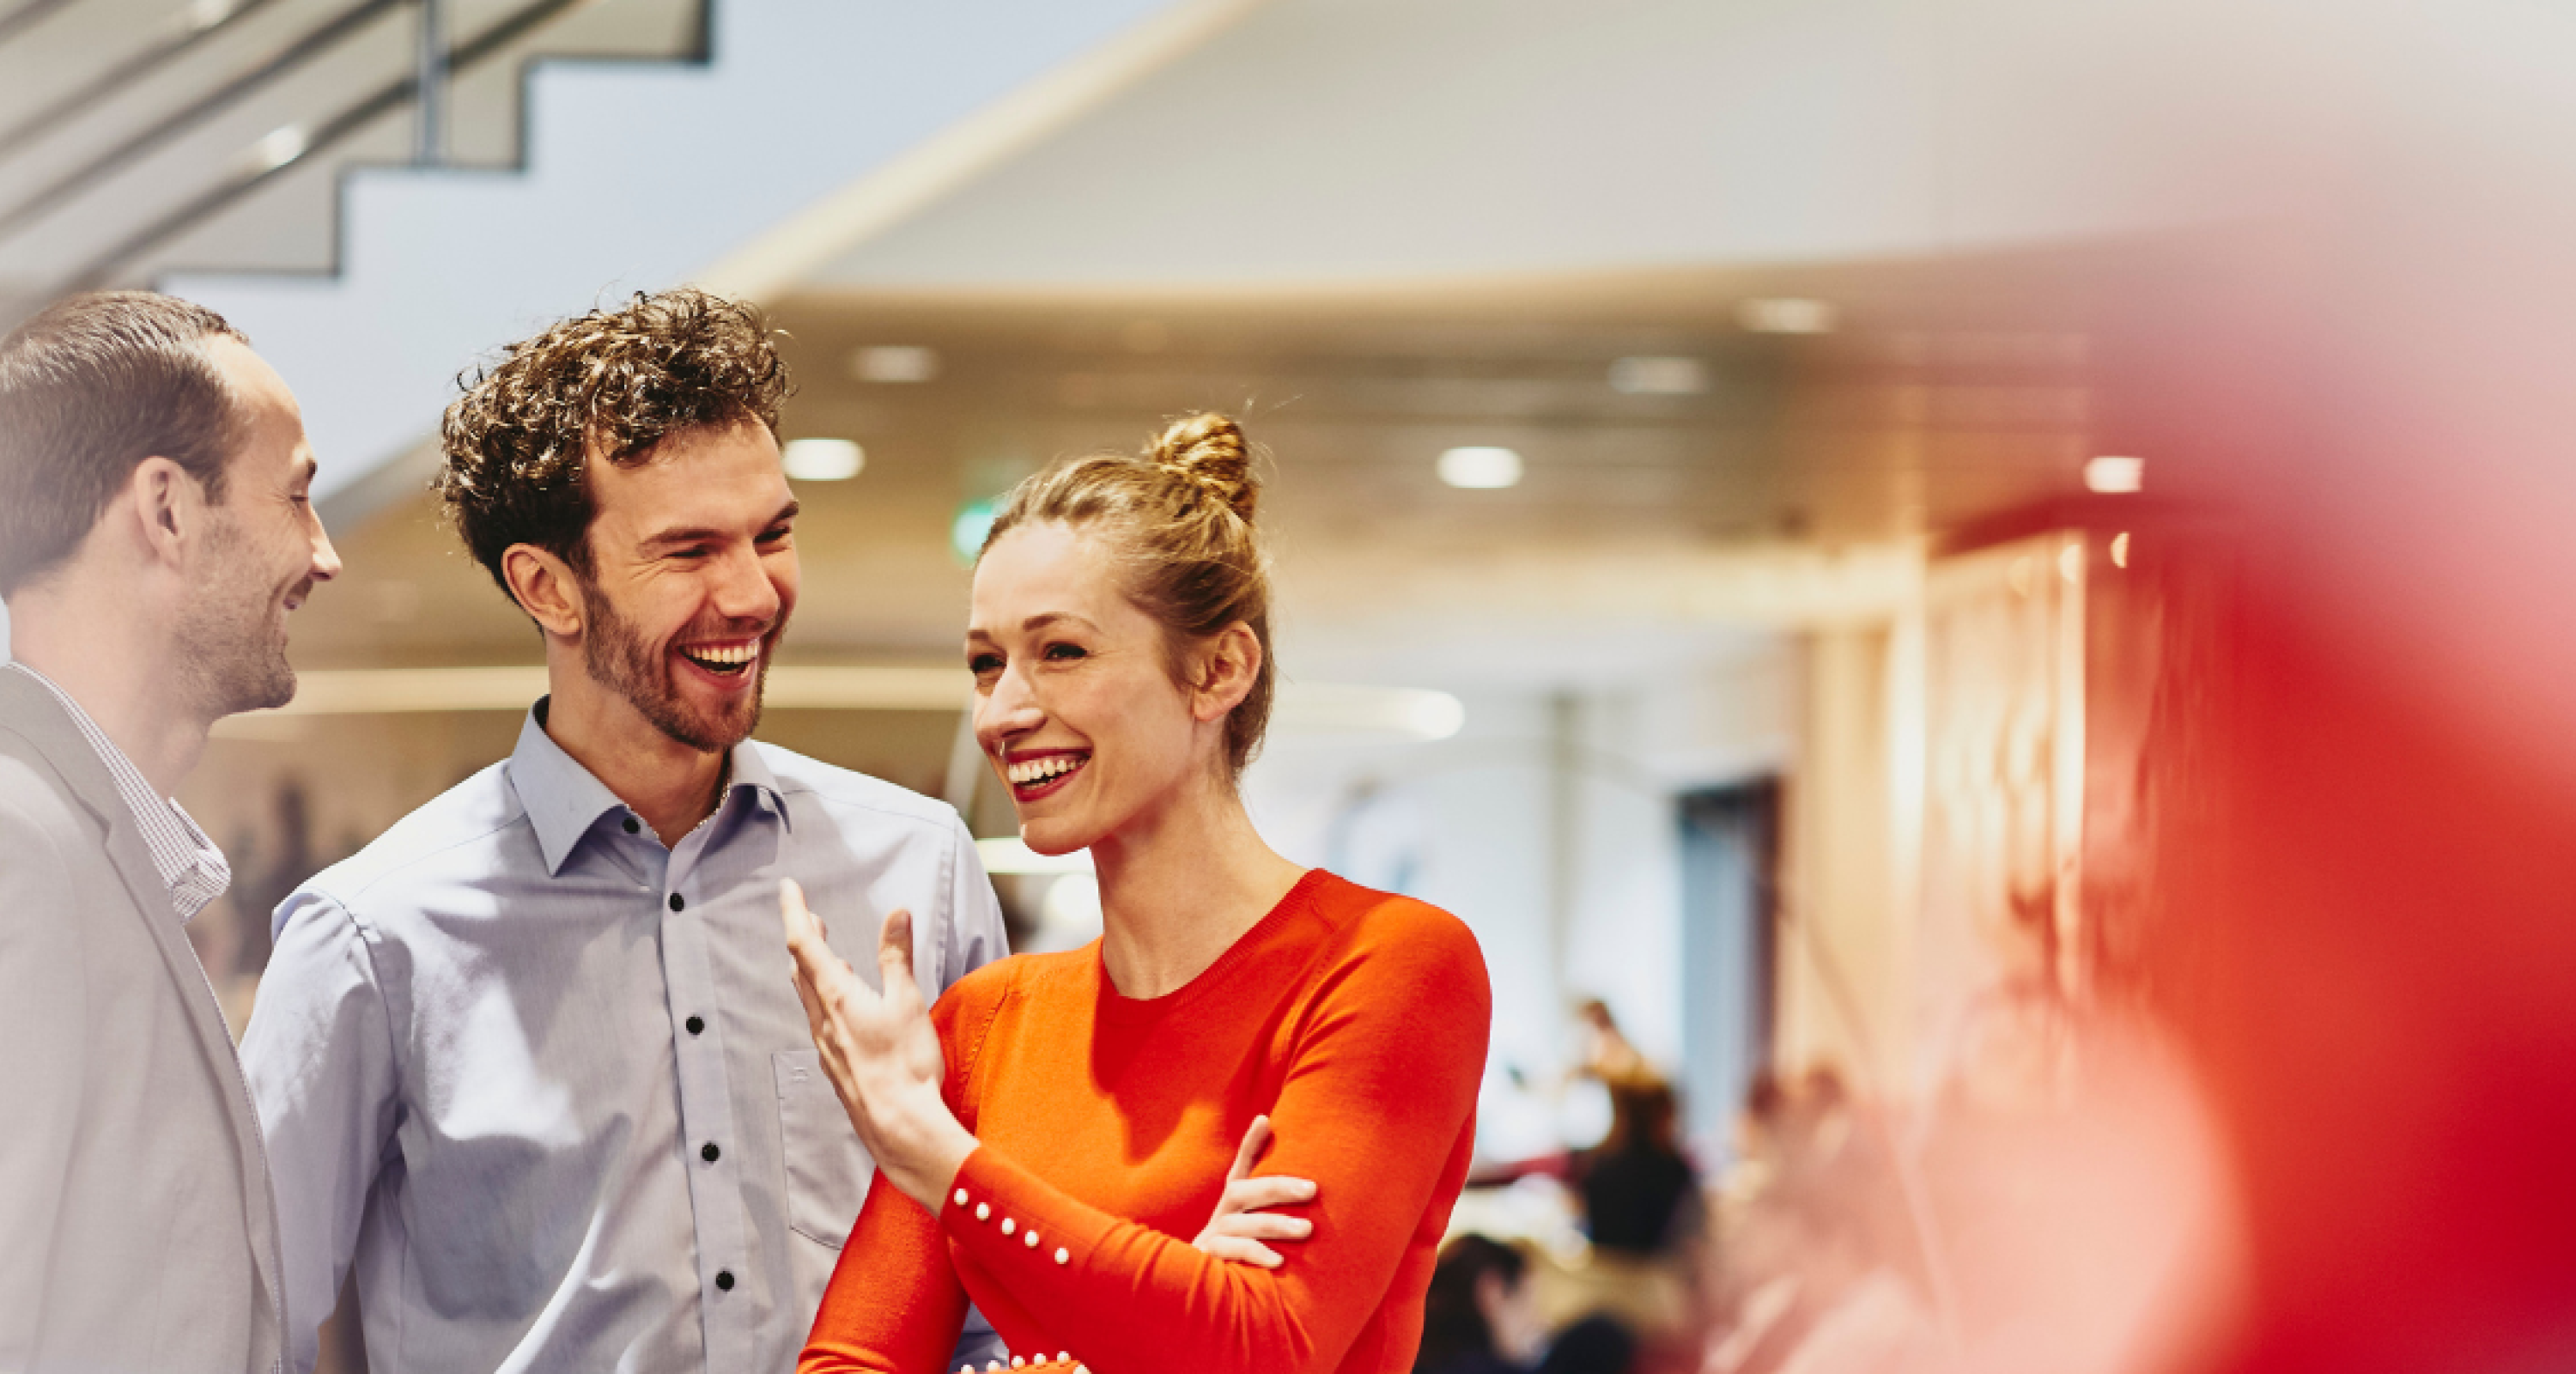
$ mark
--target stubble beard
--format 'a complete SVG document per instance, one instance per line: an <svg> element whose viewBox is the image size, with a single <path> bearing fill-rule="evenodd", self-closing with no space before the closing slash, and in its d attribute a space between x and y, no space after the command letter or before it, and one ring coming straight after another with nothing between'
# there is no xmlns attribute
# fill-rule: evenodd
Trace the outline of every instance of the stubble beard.
<svg viewBox="0 0 2576 1374"><path fill-rule="evenodd" d="M633 706L644 718L671 739L703 753L726 752L751 735L760 721L768 662L765 645L754 672L758 675L742 709L713 719L689 707L671 680L669 663L617 611L608 595L586 580L581 585L588 617L582 644L586 675Z"/></svg>
<svg viewBox="0 0 2576 1374"><path fill-rule="evenodd" d="M178 630L179 665L188 698L208 721L243 712L281 707L293 700L297 680L271 616L279 601L279 589L261 581L254 549L229 518L218 515L210 525L206 556L211 575L194 596Z"/></svg>

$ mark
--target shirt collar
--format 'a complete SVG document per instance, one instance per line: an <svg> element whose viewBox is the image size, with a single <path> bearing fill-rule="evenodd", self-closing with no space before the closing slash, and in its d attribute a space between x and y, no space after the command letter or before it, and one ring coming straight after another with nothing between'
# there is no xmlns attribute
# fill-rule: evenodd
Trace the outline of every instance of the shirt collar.
<svg viewBox="0 0 2576 1374"><path fill-rule="evenodd" d="M182 924L190 920L230 886L231 874L226 858L174 798L160 796L128 756L121 751L71 695L45 675L24 663L10 662L5 665L45 686L103 763L120 798L132 816Z"/></svg>
<svg viewBox="0 0 2576 1374"><path fill-rule="evenodd" d="M542 698L529 710L508 765L511 783L529 817L550 875L558 874L576 846L606 814L629 811L627 804L551 739L543 726L550 698ZM719 800L718 810L737 793L750 792L750 801L786 823L788 816L774 773L750 740L744 740L731 750L725 797Z"/></svg>

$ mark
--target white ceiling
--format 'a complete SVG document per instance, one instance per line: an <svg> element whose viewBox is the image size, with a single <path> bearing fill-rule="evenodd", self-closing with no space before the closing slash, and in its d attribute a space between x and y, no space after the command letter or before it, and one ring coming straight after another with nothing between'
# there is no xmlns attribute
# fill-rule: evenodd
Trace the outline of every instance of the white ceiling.
<svg viewBox="0 0 2576 1374"><path fill-rule="evenodd" d="M809 289L1228 288L1909 257L2121 234L2243 210L2284 187L2262 150L2283 121L2254 117L2299 94L2213 34L2252 42L2252 27L2229 8L2171 0L2070 6L2022 0L1936 6L1898 0L1272 0L1248 19L920 215L855 246L808 279Z"/></svg>

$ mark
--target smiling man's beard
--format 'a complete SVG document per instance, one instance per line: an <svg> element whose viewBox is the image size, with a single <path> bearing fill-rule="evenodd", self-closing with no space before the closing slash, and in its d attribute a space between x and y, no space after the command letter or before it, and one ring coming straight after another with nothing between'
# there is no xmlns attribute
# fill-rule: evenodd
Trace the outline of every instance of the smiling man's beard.
<svg viewBox="0 0 2576 1374"><path fill-rule="evenodd" d="M584 579L581 584L587 620L583 642L584 667L592 680L618 694L670 739L706 753L725 752L751 735L759 722L768 662L765 643L753 670L758 675L751 692L738 699L741 708L714 719L692 709L671 680L670 665L618 611L602 589Z"/></svg>
<svg viewBox="0 0 2576 1374"><path fill-rule="evenodd" d="M188 702L209 721L240 712L285 706L294 696L297 678L275 633L272 612L280 601L280 588L264 581L256 549L226 512L218 512L209 524L206 560L211 573L195 587L178 633L178 665Z"/></svg>

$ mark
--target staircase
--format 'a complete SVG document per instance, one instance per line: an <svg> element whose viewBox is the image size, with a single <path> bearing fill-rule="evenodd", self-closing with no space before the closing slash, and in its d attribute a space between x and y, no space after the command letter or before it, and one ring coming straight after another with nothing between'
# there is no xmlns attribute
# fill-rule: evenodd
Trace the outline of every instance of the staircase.
<svg viewBox="0 0 2576 1374"><path fill-rule="evenodd" d="M165 0L0 0L0 318L73 288L147 282L214 307L242 329L297 390L322 464L326 497L386 467L431 435L460 368L547 320L632 291L694 280L750 293L787 284L797 263L925 200L1249 8L1248 0L716 0L441 0L452 85L443 123L452 147L434 162L420 159L419 74L421 0L199 0L174 16Z"/></svg>

